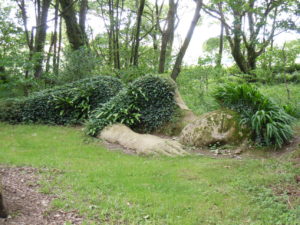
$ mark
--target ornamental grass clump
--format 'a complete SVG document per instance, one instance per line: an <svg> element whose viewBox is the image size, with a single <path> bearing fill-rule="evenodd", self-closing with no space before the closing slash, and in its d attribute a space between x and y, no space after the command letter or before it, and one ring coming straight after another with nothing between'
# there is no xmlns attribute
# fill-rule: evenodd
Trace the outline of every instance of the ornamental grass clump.
<svg viewBox="0 0 300 225"><path fill-rule="evenodd" d="M113 98L102 107L95 110L87 123L87 128L86 130L89 135L94 136L98 135L101 130L108 125L117 123L121 123L128 126L136 131L145 133L153 131L164 124L170 121L175 111L176 105L174 98L175 90L175 86L170 80L156 76L148 75L139 78L133 82L126 88L121 91Z"/></svg>
<svg viewBox="0 0 300 225"><path fill-rule="evenodd" d="M241 124L246 125L251 128L253 140L257 143L264 146L274 146L278 148L287 143L293 137L293 133L291 125L293 121L293 117L288 114L284 109L273 102L268 98L260 93L258 89L248 84L244 84L238 85L233 83L218 87L215 92L214 96L221 106L229 108L237 112L241 115Z"/></svg>

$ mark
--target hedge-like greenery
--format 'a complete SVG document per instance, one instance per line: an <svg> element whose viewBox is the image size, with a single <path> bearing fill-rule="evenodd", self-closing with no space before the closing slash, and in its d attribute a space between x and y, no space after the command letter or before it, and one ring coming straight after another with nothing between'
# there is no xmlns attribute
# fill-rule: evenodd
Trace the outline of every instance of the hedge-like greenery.
<svg viewBox="0 0 300 225"><path fill-rule="evenodd" d="M115 123L122 123L140 132L151 132L165 123L171 120L176 107L176 104L174 99L175 87L171 81L167 79L151 75L147 75L136 80L127 87L122 90L121 92L108 102L101 108L95 110L87 124L87 133L90 135L95 136L107 125Z"/></svg>
<svg viewBox="0 0 300 225"><path fill-rule="evenodd" d="M219 103L223 106L231 109L241 114L241 123L247 125L251 128L254 141L262 145L280 147L291 139L293 135L291 124L294 118L288 114L285 110L260 93L256 88L248 84L239 85L235 83L231 83L219 87L215 92L214 96Z"/></svg>
<svg viewBox="0 0 300 225"><path fill-rule="evenodd" d="M89 112L99 107L113 97L121 90L123 86L121 81L115 78L107 76L100 76L81 80L61 86L40 92L35 93L28 97L21 99L11 99L0 103L0 120L14 123L25 122L51 124L74 124L79 123L88 117Z"/></svg>

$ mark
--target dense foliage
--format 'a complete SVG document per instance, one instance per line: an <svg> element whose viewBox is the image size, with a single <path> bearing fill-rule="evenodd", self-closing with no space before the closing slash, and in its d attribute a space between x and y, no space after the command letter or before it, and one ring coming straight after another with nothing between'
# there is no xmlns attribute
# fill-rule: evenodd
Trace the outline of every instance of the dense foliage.
<svg viewBox="0 0 300 225"><path fill-rule="evenodd" d="M7 121L12 123L27 122L53 124L75 124L80 122L84 119L86 119L90 111L102 105L119 92L122 88L122 82L115 78L107 76L100 76L81 80L51 89L35 93L28 97L20 99L10 99L0 103L0 121Z"/></svg>
<svg viewBox="0 0 300 225"><path fill-rule="evenodd" d="M248 84L238 85L234 83L230 83L223 86L218 87L214 95L214 96L221 105L234 110L241 114L241 123L247 125L251 128L254 140L258 143L267 146L273 146L280 147L291 139L293 135L291 125L293 118L285 110L274 103L268 98L263 95L254 87Z"/></svg>
<svg viewBox="0 0 300 225"><path fill-rule="evenodd" d="M87 125L87 133L93 136L97 135L105 126L115 123L122 123L140 132L150 132L154 130L171 119L175 109L175 103L174 96L175 88L172 82L167 79L151 75L147 75L138 79L131 83L128 87L124 89L116 96L102 107L97 109L91 117Z"/></svg>

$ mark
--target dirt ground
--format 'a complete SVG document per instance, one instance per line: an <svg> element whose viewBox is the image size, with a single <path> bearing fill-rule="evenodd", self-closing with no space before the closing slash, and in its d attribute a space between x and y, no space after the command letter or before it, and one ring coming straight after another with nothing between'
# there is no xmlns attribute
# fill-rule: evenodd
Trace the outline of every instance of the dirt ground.
<svg viewBox="0 0 300 225"><path fill-rule="evenodd" d="M51 209L51 201L56 197L54 196L40 193L38 181L40 177L38 170L30 167L6 167L0 166L0 172L3 178L2 182L3 186L4 203L9 215L6 219L0 219L0 225L62 225L67 223L72 224L82 224L83 218L73 211L73 212L56 211Z"/></svg>

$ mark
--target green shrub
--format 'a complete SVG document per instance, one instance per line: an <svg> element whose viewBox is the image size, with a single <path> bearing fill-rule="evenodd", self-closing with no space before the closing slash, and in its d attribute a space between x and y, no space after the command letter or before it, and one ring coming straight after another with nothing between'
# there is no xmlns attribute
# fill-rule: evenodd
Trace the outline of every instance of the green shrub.
<svg viewBox="0 0 300 225"><path fill-rule="evenodd" d="M22 122L22 113L23 103L23 99L11 98L0 102L0 121L4 121L12 123L18 123Z"/></svg>
<svg viewBox="0 0 300 225"><path fill-rule="evenodd" d="M54 88L32 94L31 96L21 99L13 99L0 103L0 120L14 123L25 122L52 124L76 124L87 118L90 111L102 106L101 105L117 94L122 88L122 82L115 78L106 76L99 76L93 78L85 79Z"/></svg>
<svg viewBox="0 0 300 225"><path fill-rule="evenodd" d="M174 98L175 87L171 81L167 79L155 76L148 75L140 78L135 81L118 93L118 95L108 102L101 108L95 110L87 124L87 133L93 136L97 135L106 125L117 123L122 123L140 132L150 132L161 126L165 123L171 120L176 106Z"/></svg>
<svg viewBox="0 0 300 225"><path fill-rule="evenodd" d="M64 52L65 60L64 59L61 66L62 68L59 72L59 77L60 82L66 83L67 82L71 82L90 77L94 74L95 74L95 70L97 66L100 63L96 56L90 49L83 47L79 48L81 49L76 50L68 49Z"/></svg>
<svg viewBox="0 0 300 225"><path fill-rule="evenodd" d="M286 83L284 82L293 83L300 83L300 72L298 71L295 72L291 74L287 73L280 73L275 76L275 78L274 78L277 83Z"/></svg>
<svg viewBox="0 0 300 225"><path fill-rule="evenodd" d="M285 110L274 103L269 99L263 95L254 87L248 84L238 85L234 83L230 83L223 86L218 87L214 94L214 96L221 105L236 111L241 114L241 123L248 125L252 130L253 140L262 145L280 147L292 138L292 131L291 124L293 120L293 117L286 113Z"/></svg>
<svg viewBox="0 0 300 225"><path fill-rule="evenodd" d="M263 83L270 83L274 82L274 76L273 72L269 69L265 68L257 68L251 72L254 74L249 76L250 80L252 79L250 78L254 76L254 78L252 78L253 81Z"/></svg>
<svg viewBox="0 0 300 225"><path fill-rule="evenodd" d="M122 69L117 72L117 76L121 78L123 82L128 83L132 82L138 78L142 76L144 76L149 72L150 72L148 68L148 71L145 67L144 69L136 67L132 66L134 67L130 67L123 69Z"/></svg>
<svg viewBox="0 0 300 225"><path fill-rule="evenodd" d="M298 104L299 105L288 103L282 106L286 113L287 113L292 116L296 118L300 118L300 105Z"/></svg>

